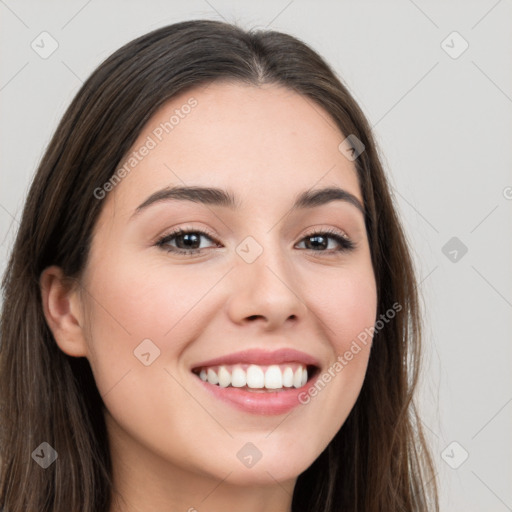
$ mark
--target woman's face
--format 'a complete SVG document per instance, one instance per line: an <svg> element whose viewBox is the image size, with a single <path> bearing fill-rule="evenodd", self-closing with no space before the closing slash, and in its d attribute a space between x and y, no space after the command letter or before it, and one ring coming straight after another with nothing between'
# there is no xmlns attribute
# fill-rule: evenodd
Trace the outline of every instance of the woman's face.
<svg viewBox="0 0 512 512"><path fill-rule="evenodd" d="M293 481L324 449L342 425L357 399L365 374L372 339L356 351L350 348L361 332L374 325L376 317L376 289L363 213L354 203L363 203L354 163L337 148L345 138L325 111L308 99L283 87L215 83L176 96L153 116L120 166L126 167L104 198L83 277L84 349L106 407L106 420L115 460L128 469L141 466L198 474L239 484ZM338 194L322 194L315 200L306 200L325 187L343 190L357 201L340 199ZM308 370L308 382L304 383L303 368ZM199 191L203 188L216 188L218 192ZM349 250L345 237L354 245ZM186 234L171 235L177 229Z"/></svg>

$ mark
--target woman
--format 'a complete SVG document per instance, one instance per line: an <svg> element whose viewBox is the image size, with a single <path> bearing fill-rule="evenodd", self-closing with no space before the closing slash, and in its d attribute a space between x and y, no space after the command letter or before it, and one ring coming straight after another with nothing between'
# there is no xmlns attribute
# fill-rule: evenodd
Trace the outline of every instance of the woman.
<svg viewBox="0 0 512 512"><path fill-rule="evenodd" d="M368 124L353 98L322 58L297 39L283 33L248 31L222 22L198 20L166 26L129 43L109 57L84 84L61 121L33 181L5 279L0 368L2 425L0 505L7 511L117 511L174 510L315 511L438 510L433 465L412 400L420 361L421 324L414 271L406 242Z"/></svg>

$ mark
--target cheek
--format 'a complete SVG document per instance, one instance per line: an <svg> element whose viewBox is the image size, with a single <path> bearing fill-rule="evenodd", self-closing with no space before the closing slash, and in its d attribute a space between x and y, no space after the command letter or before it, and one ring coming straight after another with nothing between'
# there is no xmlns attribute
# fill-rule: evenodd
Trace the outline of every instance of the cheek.
<svg viewBox="0 0 512 512"><path fill-rule="evenodd" d="M314 284L310 286L305 294L308 299L308 305L320 320L330 344L337 354L342 354L351 347L351 342L375 324L377 310L377 297L375 280L371 266L362 265L339 270L336 274L324 275L320 274L315 277Z"/></svg>
<svg viewBox="0 0 512 512"><path fill-rule="evenodd" d="M133 371L144 370L165 365L172 369L179 361L181 355L191 340L200 335L204 325L208 324L212 315L218 314L218 309L210 304L213 290L225 271L193 271L191 265L176 265L171 270L165 262L154 263L123 255L110 258L104 253L91 261L85 284L87 290L89 315L88 321L90 334L88 341L91 363L98 388L102 394L108 391L130 370L130 379L134 376ZM149 359L156 363L145 368L138 357L149 352Z"/></svg>
<svg viewBox="0 0 512 512"><path fill-rule="evenodd" d="M183 382L183 376L177 367L183 350L201 327L197 320L199 315L206 322L202 313L207 300L202 300L220 277L209 272L192 272L178 266L171 272L160 265L151 267L133 259L118 257L94 262L91 258L91 271L87 276L86 286L88 292L90 361L97 387L104 400L109 416L135 439L151 447L152 451L165 455L174 454L179 461L188 461L194 449L187 440L187 436L195 427L193 418L203 418L204 411L179 382ZM149 353L150 365L144 365L142 353ZM170 431L176 435L167 436Z"/></svg>
<svg viewBox="0 0 512 512"><path fill-rule="evenodd" d="M94 321L92 325L102 339L110 338L111 343L127 343L134 348L138 342L146 338L163 341L173 337L189 320L190 315L208 292L218 282L218 276L211 272L194 272L178 265L172 273L161 265L151 265L126 258L118 259L119 263L98 265L89 280L90 292L93 296L92 307Z"/></svg>
<svg viewBox="0 0 512 512"><path fill-rule="evenodd" d="M323 327L323 333L331 355L330 363L320 374L315 385L302 397L305 403L315 403L323 412L323 430L333 436L346 418L357 399L365 377L371 346L377 311L377 299L375 279L371 266L363 266L340 269L335 278L319 275L315 278L316 286L311 287L307 293L309 298L308 305Z"/></svg>
<svg viewBox="0 0 512 512"><path fill-rule="evenodd" d="M329 323L330 329L329 334L332 335L332 343L337 353L340 354L348 350L352 342L357 339L371 327L374 325L376 317L376 299L375 288L369 283L360 280L356 281L355 277L351 276L343 281L343 285L336 293L336 299L332 302L330 314L331 321Z"/></svg>

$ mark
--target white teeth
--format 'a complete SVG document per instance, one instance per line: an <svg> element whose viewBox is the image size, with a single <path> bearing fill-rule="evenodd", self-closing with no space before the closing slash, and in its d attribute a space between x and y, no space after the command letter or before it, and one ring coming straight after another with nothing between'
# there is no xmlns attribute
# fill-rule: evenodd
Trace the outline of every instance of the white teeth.
<svg viewBox="0 0 512 512"><path fill-rule="evenodd" d="M231 381L231 376L227 369L223 366L220 366L218 373L218 375L219 383L220 387L226 387L230 385Z"/></svg>
<svg viewBox="0 0 512 512"><path fill-rule="evenodd" d="M294 374L293 383L293 384L295 388L299 388L301 387L302 377L302 368L300 367L298 367Z"/></svg>
<svg viewBox="0 0 512 512"><path fill-rule="evenodd" d="M203 381L225 388L230 386L238 388L246 387L253 389L259 389L264 388L270 390L275 390L294 387L299 388L305 385L308 379L307 367L293 362L290 366L286 365L280 366L276 364L262 367L254 364L248 365L223 365L216 367L206 368L202 368L199 373L199 378Z"/></svg>
<svg viewBox="0 0 512 512"><path fill-rule="evenodd" d="M302 371L302 374L301 387L305 385L307 381L308 377L307 369L305 367Z"/></svg>
<svg viewBox="0 0 512 512"><path fill-rule="evenodd" d="M219 382L217 374L213 369L210 368L207 370L207 374L208 382L212 384L218 384Z"/></svg>
<svg viewBox="0 0 512 512"><path fill-rule="evenodd" d="M235 367L233 370L231 378L231 383L233 387L242 387L246 385L247 383L246 372L242 369L239 367Z"/></svg>
<svg viewBox="0 0 512 512"><path fill-rule="evenodd" d="M286 368L283 374L283 386L286 387L292 387L293 385L293 371L291 367L286 367Z"/></svg>
<svg viewBox="0 0 512 512"><path fill-rule="evenodd" d="M263 388L265 383L264 374L262 369L258 366L254 365L250 365L247 370L247 386L250 388Z"/></svg>
<svg viewBox="0 0 512 512"><path fill-rule="evenodd" d="M267 389L279 389L283 387L282 382L282 374L280 368L276 365L271 365L265 373L264 384Z"/></svg>

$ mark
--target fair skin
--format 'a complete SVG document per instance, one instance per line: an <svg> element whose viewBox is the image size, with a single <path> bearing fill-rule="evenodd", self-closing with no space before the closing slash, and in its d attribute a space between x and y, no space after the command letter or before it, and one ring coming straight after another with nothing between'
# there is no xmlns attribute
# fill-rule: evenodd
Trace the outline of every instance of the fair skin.
<svg viewBox="0 0 512 512"><path fill-rule="evenodd" d="M370 348L370 342L315 397L283 414L260 414L239 409L205 391L204 383L190 370L194 364L248 348L269 351L290 347L315 357L323 373L347 350L357 335L376 321L376 287L363 215L351 202L334 200L319 206L291 210L298 193L328 187L342 188L363 203L354 164L337 149L344 137L324 110L293 91L275 85L258 87L220 82L180 94L160 108L140 134L133 148L140 148L155 129L193 96L198 103L105 198L95 230L86 266L80 278L81 287L66 288L59 267L50 267L40 276L45 315L60 349L71 356L88 358L103 401L117 491L111 512L143 512L156 510L226 512L290 511L293 490L298 475L308 468L340 429L357 399L364 379ZM229 189L240 204L238 209L183 200L160 200L133 214L150 195L167 187L188 185ZM165 249L187 246L179 236L162 248L156 240L180 227L188 231L207 230L213 238L202 237L193 256L173 253ZM328 230L342 233L355 244L355 249L342 251L339 243L327 234L326 247L314 251L311 234ZM148 367L133 355L143 339L150 339L161 353ZM235 249L249 235L263 250L256 260L248 264ZM241 463L236 453L249 442L255 445L263 457L251 468Z"/></svg>

